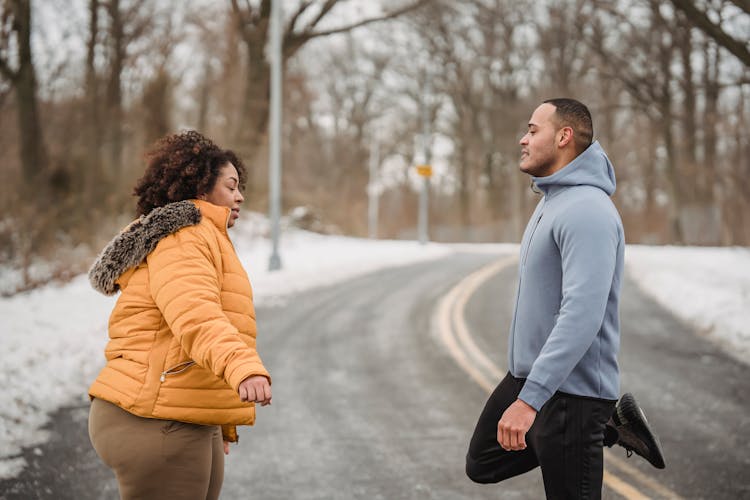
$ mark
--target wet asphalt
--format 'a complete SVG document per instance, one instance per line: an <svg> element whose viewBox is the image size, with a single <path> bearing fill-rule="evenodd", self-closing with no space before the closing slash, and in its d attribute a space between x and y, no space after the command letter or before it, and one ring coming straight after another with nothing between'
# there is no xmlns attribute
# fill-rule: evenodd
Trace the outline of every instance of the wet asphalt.
<svg viewBox="0 0 750 500"><path fill-rule="evenodd" d="M259 350L273 377L273 405L259 409L257 426L240 430L240 441L227 458L222 499L437 499L544 498L539 470L497 485L475 485L464 476L464 455L476 419L487 394L457 366L437 336L432 314L440 299L465 276L498 258L488 254L459 254L436 261L381 271L334 286L306 292L275 306L258 308ZM639 472L684 498L727 499L750 498L750 447L746 444L750 431L750 368L728 356L644 295L628 280L623 289L621 362L622 390L634 393L662 440L668 468L660 472L635 455L626 462ZM0 499L117 499L117 488L112 474L98 460L89 443L86 425L88 408L84 405L60 409L50 421L48 443L22 452L29 465L18 478L0 482ZM515 266L510 267L483 284L466 305L466 320L476 343L501 367L505 367L507 332L515 290ZM612 472L647 495L657 497L634 478L614 468ZM605 485L603 498L623 498ZM625 459L624 450L615 450L619 457Z"/></svg>

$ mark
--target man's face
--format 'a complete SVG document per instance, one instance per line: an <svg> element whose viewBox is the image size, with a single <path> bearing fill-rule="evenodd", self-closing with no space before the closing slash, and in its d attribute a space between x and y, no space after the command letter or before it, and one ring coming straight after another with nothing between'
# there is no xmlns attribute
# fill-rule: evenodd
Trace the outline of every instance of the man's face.
<svg viewBox="0 0 750 500"><path fill-rule="evenodd" d="M519 143L522 149L519 167L522 172L537 177L544 177L553 173L555 164L558 158L558 150L556 143L557 128L553 121L553 116L556 110L555 106L545 102L534 111L529 121L527 133L521 139Z"/></svg>

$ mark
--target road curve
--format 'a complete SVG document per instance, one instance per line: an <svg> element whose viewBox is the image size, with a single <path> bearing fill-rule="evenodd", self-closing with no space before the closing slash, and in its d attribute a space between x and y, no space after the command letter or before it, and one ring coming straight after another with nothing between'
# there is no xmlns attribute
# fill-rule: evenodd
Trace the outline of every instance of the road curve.
<svg viewBox="0 0 750 500"><path fill-rule="evenodd" d="M660 472L636 456L626 459L623 449L615 448L609 454L606 463L614 473L639 487L643 486L639 476L648 477L664 486L667 491L688 499L750 499L750 446L746 443L750 432L750 366L736 361L700 335L695 328L680 321L642 292L632 280L626 279L623 288L620 313L622 326L620 355L621 391L633 393L646 412L650 422L659 434L664 449L667 468ZM465 310L467 327L479 349L502 366L507 362L507 327L510 323L517 271L513 265L491 276L474 293ZM642 488L653 498L670 498L666 491Z"/></svg>
<svg viewBox="0 0 750 500"><path fill-rule="evenodd" d="M455 360L442 341L434 320L438 306L455 285L502 256L470 253L449 256L441 260L381 271L334 286L299 294L284 305L258 309L259 349L273 376L274 405L259 409L257 426L240 430L240 441L228 458L222 498L288 499L535 499L544 497L539 470L497 485L482 486L471 483L464 475L464 456L474 424L486 398L486 392ZM621 452L616 458L684 498L750 498L750 455L745 437L750 435L748 368L729 359L626 282L623 296L622 389L635 393L659 433L667 456L667 470L657 471L637 457L626 460ZM0 499L51 498L102 499L117 498L113 476L99 463L91 450L86 431L86 405L58 411L48 431L52 437L46 445L23 451L30 465L18 479L0 482ZM501 374L507 356L504 351L515 289L515 266L507 266L487 279L462 299L465 331ZM642 488L628 471L614 467L611 473L636 489L658 499L658 494ZM604 498L624 498L611 484L604 487Z"/></svg>

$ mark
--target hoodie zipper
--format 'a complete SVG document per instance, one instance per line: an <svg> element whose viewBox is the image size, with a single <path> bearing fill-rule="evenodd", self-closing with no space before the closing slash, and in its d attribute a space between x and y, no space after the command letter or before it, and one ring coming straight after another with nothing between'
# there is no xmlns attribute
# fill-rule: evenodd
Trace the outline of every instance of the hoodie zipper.
<svg viewBox="0 0 750 500"><path fill-rule="evenodd" d="M541 220L543 216L544 210L544 206L543 204L541 212L537 218L535 224L529 237L528 243L524 254L522 263L522 267L526 267L525 266L527 259L535 233Z"/></svg>
<svg viewBox="0 0 750 500"><path fill-rule="evenodd" d="M514 342L516 323L518 311L518 304L520 299L520 295L523 276L523 269L525 268L526 262L536 230L543 216L544 210L544 204L542 204L541 212L536 219L535 224L529 237L528 243L522 259L521 266L519 273L518 291L516 295L516 300L514 310L514 316L512 321L513 329L510 335L510 356L511 364L515 365L515 358L514 353L515 347ZM513 372L515 366L511 366L508 368ZM546 197L543 202L546 203Z"/></svg>
<svg viewBox="0 0 750 500"><path fill-rule="evenodd" d="M160 378L160 382L165 382L166 376L169 375L173 375L181 373L185 371L193 365L195 364L195 361L189 360L191 361L186 361L178 364L162 372Z"/></svg>

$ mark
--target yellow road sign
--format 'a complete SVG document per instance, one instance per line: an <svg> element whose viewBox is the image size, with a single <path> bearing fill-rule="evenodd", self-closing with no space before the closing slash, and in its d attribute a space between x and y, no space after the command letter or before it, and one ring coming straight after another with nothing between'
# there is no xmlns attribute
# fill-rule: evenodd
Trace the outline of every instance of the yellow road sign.
<svg viewBox="0 0 750 500"><path fill-rule="evenodd" d="M420 176L427 177L431 177L432 173L432 169L431 165L417 165L416 170L417 168L417 172Z"/></svg>

